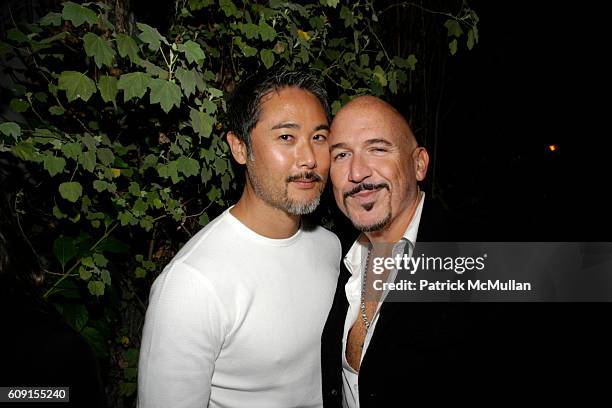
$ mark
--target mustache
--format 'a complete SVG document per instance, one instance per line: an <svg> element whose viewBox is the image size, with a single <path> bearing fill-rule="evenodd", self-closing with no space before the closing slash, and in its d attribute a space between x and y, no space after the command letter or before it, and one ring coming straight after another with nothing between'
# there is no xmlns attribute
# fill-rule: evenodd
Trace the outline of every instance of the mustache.
<svg viewBox="0 0 612 408"><path fill-rule="evenodd" d="M307 171L309 172L305 172L291 176L286 179L286 182L305 181L322 181L322 177L320 175L313 171Z"/></svg>
<svg viewBox="0 0 612 408"><path fill-rule="evenodd" d="M389 189L389 187L387 183L380 183L376 184L366 183L361 183L351 190L343 194L343 198L345 199L362 191L367 190L372 190L384 188Z"/></svg>

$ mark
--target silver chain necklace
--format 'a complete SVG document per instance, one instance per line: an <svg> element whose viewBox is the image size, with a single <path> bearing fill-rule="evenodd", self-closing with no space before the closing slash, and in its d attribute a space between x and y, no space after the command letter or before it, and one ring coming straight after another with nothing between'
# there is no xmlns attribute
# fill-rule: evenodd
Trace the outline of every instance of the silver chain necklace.
<svg viewBox="0 0 612 408"><path fill-rule="evenodd" d="M361 295L360 300L360 304L361 316L365 326L367 332L368 331L372 323L368 320L366 312L365 296L367 271L372 250L369 246L364 269L363 267L362 280Z"/></svg>

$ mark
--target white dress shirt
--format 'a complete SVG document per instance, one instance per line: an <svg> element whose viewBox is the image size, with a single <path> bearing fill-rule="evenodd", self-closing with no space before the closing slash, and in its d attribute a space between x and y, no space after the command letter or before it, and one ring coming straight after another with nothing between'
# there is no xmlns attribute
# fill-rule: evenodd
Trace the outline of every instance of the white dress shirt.
<svg viewBox="0 0 612 408"><path fill-rule="evenodd" d="M342 354L343 378L343 408L359 408L359 397L358 374L346 360L346 349L348 333L360 315L360 309L362 282L362 273L368 250L369 241L365 235L361 234L346 255L344 259L344 263L351 275L345 286L345 290L349 306L344 326ZM410 242L409 256L412 256L412 249L415 245L424 201L424 193L421 193L419 203L412 219L402 238ZM384 296L379 303L366 335L360 360L362 362L375 330ZM392 273L389 279L394 279Z"/></svg>

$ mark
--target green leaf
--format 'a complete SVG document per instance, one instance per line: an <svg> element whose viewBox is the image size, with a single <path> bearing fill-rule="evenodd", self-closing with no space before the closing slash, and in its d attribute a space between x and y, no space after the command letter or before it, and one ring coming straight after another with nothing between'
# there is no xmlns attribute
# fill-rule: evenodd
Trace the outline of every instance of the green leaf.
<svg viewBox="0 0 612 408"><path fill-rule="evenodd" d="M89 151L82 153L79 158L79 162L84 169L89 172L93 172L95 168L96 160L95 151Z"/></svg>
<svg viewBox="0 0 612 408"><path fill-rule="evenodd" d="M193 176L197 175L200 170L200 166L198 161L192 158L189 158L185 156L181 156L177 161L177 167L178 171L182 172L186 177Z"/></svg>
<svg viewBox="0 0 612 408"><path fill-rule="evenodd" d="M241 14L231 0L219 0L219 5L227 17L231 17L234 16L239 17Z"/></svg>
<svg viewBox="0 0 612 408"><path fill-rule="evenodd" d="M31 139L20 142L11 149L15 155L16 155L20 158L25 161L30 161L34 157L35 149Z"/></svg>
<svg viewBox="0 0 612 408"><path fill-rule="evenodd" d="M71 2L65 2L62 12L62 17L66 20L71 21L75 27L79 27L81 25L86 22L90 25L93 25L97 23L97 14L92 10L75 3Z"/></svg>
<svg viewBox="0 0 612 408"><path fill-rule="evenodd" d="M5 123L0 124L0 132L7 136L12 136L16 141L19 136L22 134L20 126L17 123L13 122L3 122Z"/></svg>
<svg viewBox="0 0 612 408"><path fill-rule="evenodd" d="M29 107L30 106L28 102L22 99L18 98L13 98L10 102L9 108L15 112L20 113L22 113L26 111Z"/></svg>
<svg viewBox="0 0 612 408"><path fill-rule="evenodd" d="M375 70L374 68L373 75L374 77L381 86L385 87L387 84L386 74L380 65L376 65Z"/></svg>
<svg viewBox="0 0 612 408"><path fill-rule="evenodd" d="M81 266L79 269L79 275L81 279L86 281L90 279L92 275L92 273L91 269Z"/></svg>
<svg viewBox="0 0 612 408"><path fill-rule="evenodd" d="M234 37L234 41L238 46L244 55L244 56L248 57L255 56L257 53L257 49L248 45L239 37Z"/></svg>
<svg viewBox="0 0 612 408"><path fill-rule="evenodd" d="M108 148L99 148L101 149L97 149L97 154L98 158L102 164L106 166L111 164L115 161L115 157L112 150Z"/></svg>
<svg viewBox="0 0 612 408"><path fill-rule="evenodd" d="M118 92L117 80L114 76L102 75L99 78L97 86L100 91L100 94L104 102L112 102L116 107L116 96Z"/></svg>
<svg viewBox="0 0 612 408"><path fill-rule="evenodd" d="M245 35L247 39L252 39L256 38L259 34L259 27L255 24L251 23L247 23L245 24L241 24L238 26L243 34Z"/></svg>
<svg viewBox="0 0 612 408"><path fill-rule="evenodd" d="M68 143L64 145L63 145L61 149L63 154L68 158L75 160L77 160L79 156L80 156L82 152L82 148L80 144L78 143Z"/></svg>
<svg viewBox="0 0 612 408"><path fill-rule="evenodd" d="M156 51L160 48L161 42L168 45L169 44L166 38L161 35L158 30L146 24L142 23L137 23L137 27L142 31L137 37L149 46L147 47L152 51Z"/></svg>
<svg viewBox="0 0 612 408"><path fill-rule="evenodd" d="M196 85L197 77L196 79L197 74L195 70L186 70L181 67L178 67L175 73L176 77L179 81L186 97L189 97L191 94L195 94Z"/></svg>
<svg viewBox="0 0 612 408"><path fill-rule="evenodd" d="M56 116L60 116L64 114L65 113L65 109L60 106L54 105L56 106L53 106L49 107L48 111L53 115Z"/></svg>
<svg viewBox="0 0 612 408"><path fill-rule="evenodd" d="M47 155L44 159L44 169L48 171L51 177L52 177L64 170L66 163L65 159L61 157L51 156L53 155Z"/></svg>
<svg viewBox="0 0 612 408"><path fill-rule="evenodd" d="M334 8L338 5L339 1L340 0L320 0L320 2L322 5L326 5L326 6Z"/></svg>
<svg viewBox="0 0 612 408"><path fill-rule="evenodd" d="M124 74L119 78L117 88L124 91L124 103L133 98L137 98L138 99L143 97L147 90L149 83L152 79L150 75L142 72L133 72L135 73Z"/></svg>
<svg viewBox="0 0 612 408"><path fill-rule="evenodd" d="M274 54L271 50L267 49L263 49L260 51L260 55L262 62L263 62L265 67L269 69L274 64L274 60L275 60Z"/></svg>
<svg viewBox="0 0 612 408"><path fill-rule="evenodd" d="M414 71L416 67L416 65L418 61L415 55L414 54L410 54L407 58L406 61L410 70Z"/></svg>
<svg viewBox="0 0 612 408"><path fill-rule="evenodd" d="M59 13L51 12L46 15L40 19L39 24L45 26L59 26L61 25L61 21L62 15Z"/></svg>
<svg viewBox="0 0 612 408"><path fill-rule="evenodd" d="M124 59L127 55L133 63L137 57L138 59L138 47L136 43L132 37L126 34L119 33L121 34L117 34L115 38L119 55Z"/></svg>
<svg viewBox="0 0 612 408"><path fill-rule="evenodd" d="M96 91L96 87L94 81L82 73L74 71L65 71L61 73L59 80L58 88L65 91L68 101L71 102L78 98L82 99L83 101L87 102Z"/></svg>
<svg viewBox="0 0 612 408"><path fill-rule="evenodd" d="M205 56L199 44L191 40L189 40L183 44L179 44L177 47L179 51L184 52L186 58L189 63L197 62L199 66L203 60L204 60Z"/></svg>
<svg viewBox="0 0 612 408"><path fill-rule="evenodd" d="M88 57L93 57L96 64L100 69L103 66L111 66L115 53L106 39L103 38L91 32L84 35L83 38L84 48Z"/></svg>
<svg viewBox="0 0 612 408"><path fill-rule="evenodd" d="M457 51L457 48L458 44L457 39L453 39L449 44L449 48L450 52L451 55L455 55Z"/></svg>
<svg viewBox="0 0 612 408"><path fill-rule="evenodd" d="M259 34L262 40L265 41L271 41L275 39L277 34L275 29L271 26L268 24L262 19L259 23Z"/></svg>
<svg viewBox="0 0 612 408"><path fill-rule="evenodd" d="M447 29L448 33L447 34L449 37L452 36L459 38L462 35L463 31L458 21L454 19L448 19L444 24L444 25Z"/></svg>
<svg viewBox="0 0 612 408"><path fill-rule="evenodd" d="M53 253L62 266L63 269L69 261L74 258L77 253L77 249L75 244L74 239L61 235L57 238L56 238L53 244Z"/></svg>
<svg viewBox="0 0 612 408"><path fill-rule="evenodd" d="M467 48L470 50L474 49L473 48L475 43L474 30L470 29L468 32L467 44Z"/></svg>
<svg viewBox="0 0 612 408"><path fill-rule="evenodd" d="M59 185L59 191L61 196L67 200L71 202L76 202L82 194L82 185L78 182L64 182Z"/></svg>
<svg viewBox="0 0 612 408"><path fill-rule="evenodd" d="M181 99L181 90L179 86L171 82L161 79L152 79L149 84L151 90L150 97L150 104L159 103L166 114L171 110L173 106L180 107Z"/></svg>
<svg viewBox="0 0 612 408"><path fill-rule="evenodd" d="M212 132L213 118L207 114L199 111L195 109L190 109L190 122L193 129L200 137L208 138Z"/></svg>
<svg viewBox="0 0 612 408"><path fill-rule="evenodd" d="M104 282L100 281L90 281L87 286L89 291L92 295L99 296L105 295L104 294L105 286Z"/></svg>
<svg viewBox="0 0 612 408"><path fill-rule="evenodd" d="M93 183L93 187L96 191L101 192L106 190L108 185L109 184L105 181L101 180L95 180Z"/></svg>

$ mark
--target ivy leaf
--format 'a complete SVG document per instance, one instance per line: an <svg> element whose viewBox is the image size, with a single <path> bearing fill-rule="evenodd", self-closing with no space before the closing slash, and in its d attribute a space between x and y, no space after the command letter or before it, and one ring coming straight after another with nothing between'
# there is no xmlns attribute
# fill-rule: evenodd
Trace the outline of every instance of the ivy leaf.
<svg viewBox="0 0 612 408"><path fill-rule="evenodd" d="M138 36L144 43L148 44L148 48L152 51L156 51L160 48L161 42L168 45L169 44L166 38L161 35L158 30L146 24L142 23L137 23L137 27L142 31Z"/></svg>
<svg viewBox="0 0 612 408"><path fill-rule="evenodd" d="M334 8L338 5L339 1L340 0L320 0L320 2L322 5L326 5L326 6Z"/></svg>
<svg viewBox="0 0 612 408"><path fill-rule="evenodd" d="M185 156L181 156L177 161L177 167L178 171L182 172L186 177L193 176L197 175L200 170L200 165L198 161L192 158L189 158Z"/></svg>
<svg viewBox="0 0 612 408"><path fill-rule="evenodd" d="M268 24L263 20L260 20L259 25L259 34L262 40L265 41L271 41L275 39L277 34L274 28Z"/></svg>
<svg viewBox="0 0 612 408"><path fill-rule="evenodd" d="M64 182L59 185L59 191L61 196L67 200L73 203L77 201L80 196L81 198L82 192L82 185L78 182Z"/></svg>
<svg viewBox="0 0 612 408"><path fill-rule="evenodd" d="M454 19L448 19L444 24L444 25L447 29L447 34L449 37L452 36L459 38L463 33L463 31L458 21Z"/></svg>
<svg viewBox="0 0 612 408"><path fill-rule="evenodd" d="M82 151L81 145L78 143L72 142L74 143L68 143L62 146L61 150L64 155L68 158L70 159L77 160L80 155L81 155Z"/></svg>
<svg viewBox="0 0 612 408"><path fill-rule="evenodd" d="M90 25L96 24L98 19L96 13L92 10L88 8L72 2L65 2L63 7L62 14L63 19L71 21L74 26L78 27L86 22Z"/></svg>
<svg viewBox="0 0 612 408"><path fill-rule="evenodd" d="M93 172L95 168L96 160L95 152L93 151L89 151L82 153L79 158L79 163L83 168L84 169L89 172Z"/></svg>
<svg viewBox="0 0 612 408"><path fill-rule="evenodd" d="M34 157L35 149L32 140L28 139L20 142L11 148L12 152L24 161L29 161Z"/></svg>
<svg viewBox="0 0 612 408"><path fill-rule="evenodd" d="M46 15L40 19L40 24L44 26L56 26L56 27L61 25L61 21L62 15L59 13L51 12Z"/></svg>
<svg viewBox="0 0 612 408"><path fill-rule="evenodd" d="M212 131L213 118L207 114L199 111L195 109L191 109L190 114L190 122L193 129L199 136L207 138L211 135Z"/></svg>
<svg viewBox="0 0 612 408"><path fill-rule="evenodd" d="M474 46L475 41L474 32L471 28L468 32L467 44L467 48L470 50L472 50Z"/></svg>
<svg viewBox="0 0 612 408"><path fill-rule="evenodd" d="M65 236L61 234L53 243L53 253L62 266L63 269L69 261L74 258L77 253L77 249L75 243L73 239Z"/></svg>
<svg viewBox="0 0 612 408"><path fill-rule="evenodd" d="M249 39L253 39L257 37L259 33L259 27L256 25L252 23L247 23L245 24L241 24L239 27L242 33Z"/></svg>
<svg viewBox="0 0 612 408"><path fill-rule="evenodd" d="M132 37L126 34L120 33L122 34L117 34L115 38L119 55L124 59L127 55L133 63L138 56L138 47L136 43Z"/></svg>
<svg viewBox="0 0 612 408"><path fill-rule="evenodd" d="M149 84L151 90L150 97L150 104L159 103L166 114L171 110L173 106L180 107L181 99L181 90L179 86L169 81L158 79L152 79Z"/></svg>
<svg viewBox="0 0 612 408"><path fill-rule="evenodd" d="M189 40L183 44L178 44L178 50L185 53L185 57L189 63L197 62L199 66L203 60L204 60L205 56L199 44L191 40Z"/></svg>
<svg viewBox="0 0 612 408"><path fill-rule="evenodd" d="M415 55L414 54L410 54L407 58L406 61L410 70L414 71L416 67L416 65L418 61Z"/></svg>
<svg viewBox="0 0 612 408"><path fill-rule="evenodd" d="M457 48L458 44L457 39L453 39L449 44L449 48L450 52L451 55L455 55L457 51Z"/></svg>
<svg viewBox="0 0 612 408"><path fill-rule="evenodd" d="M197 73L193 70L186 70L181 67L178 67L175 73L176 77L179 81L186 97L189 97L190 95L195 93L197 78L196 79Z"/></svg>
<svg viewBox="0 0 612 408"><path fill-rule="evenodd" d="M375 70L374 68L373 75L374 77L377 81L383 87L387 85L387 80L386 75L384 71L380 65L376 65Z"/></svg>
<svg viewBox="0 0 612 408"><path fill-rule="evenodd" d="M88 285L87 286L90 293L91 294L96 296L100 296L104 295L105 286L104 282L100 281L89 281Z"/></svg>
<svg viewBox="0 0 612 408"><path fill-rule="evenodd" d="M239 37L235 37L234 40L235 42L241 50L244 55L244 56L249 57L253 56L257 54L257 49L248 45Z"/></svg>
<svg viewBox="0 0 612 408"><path fill-rule="evenodd" d="M110 66L115 55L115 51L111 47L109 43L103 38L93 33L89 32L83 36L84 48L87 56L94 58L96 64L100 69L103 65Z"/></svg>
<svg viewBox="0 0 612 408"><path fill-rule="evenodd" d="M100 91L101 96L104 102L111 102L116 106L116 96L118 92L117 81L116 77L105 75L101 75L98 81L98 88Z"/></svg>
<svg viewBox="0 0 612 408"><path fill-rule="evenodd" d="M113 163L115 159L115 157L111 149L107 148L99 148L101 149L97 149L97 154L98 158L103 165L109 165Z"/></svg>
<svg viewBox="0 0 612 408"><path fill-rule="evenodd" d="M145 73L141 72L133 72L135 73L123 74L119 79L117 84L117 88L124 91L124 103L131 99L135 98L139 99L143 97L147 90L148 84L152 80L151 76Z"/></svg>
<svg viewBox="0 0 612 408"><path fill-rule="evenodd" d="M96 91L96 87L94 81L88 77L86 75L76 71L65 71L61 73L59 80L58 88L65 91L68 101L71 102L78 98L82 99L83 101L87 102Z"/></svg>
<svg viewBox="0 0 612 408"><path fill-rule="evenodd" d="M65 159L61 157L57 157L52 155L47 155L44 159L44 167L49 173L51 177L52 177L64 170L66 163Z"/></svg>
<svg viewBox="0 0 612 408"><path fill-rule="evenodd" d="M53 115L56 116L60 116L64 114L65 113L65 109L60 106L54 105L56 106L53 106L49 107L48 111Z"/></svg>
<svg viewBox="0 0 612 408"><path fill-rule="evenodd" d="M260 56L263 63L264 63L265 67L269 69L274 64L274 60L275 60L274 54L271 50L267 49L262 49L260 52Z"/></svg>
<svg viewBox="0 0 612 408"><path fill-rule="evenodd" d="M219 5L227 17L231 17L234 16L239 17L242 15L231 0L219 0Z"/></svg>
<svg viewBox="0 0 612 408"><path fill-rule="evenodd" d="M16 140L21 134L21 130L20 126L16 123L12 122L5 122L1 124L0 125L0 132L7 136L11 136Z"/></svg>
<svg viewBox="0 0 612 408"><path fill-rule="evenodd" d="M100 180L95 180L93 183L93 187L96 191L101 192L106 190L108 186L108 184L106 181Z"/></svg>

